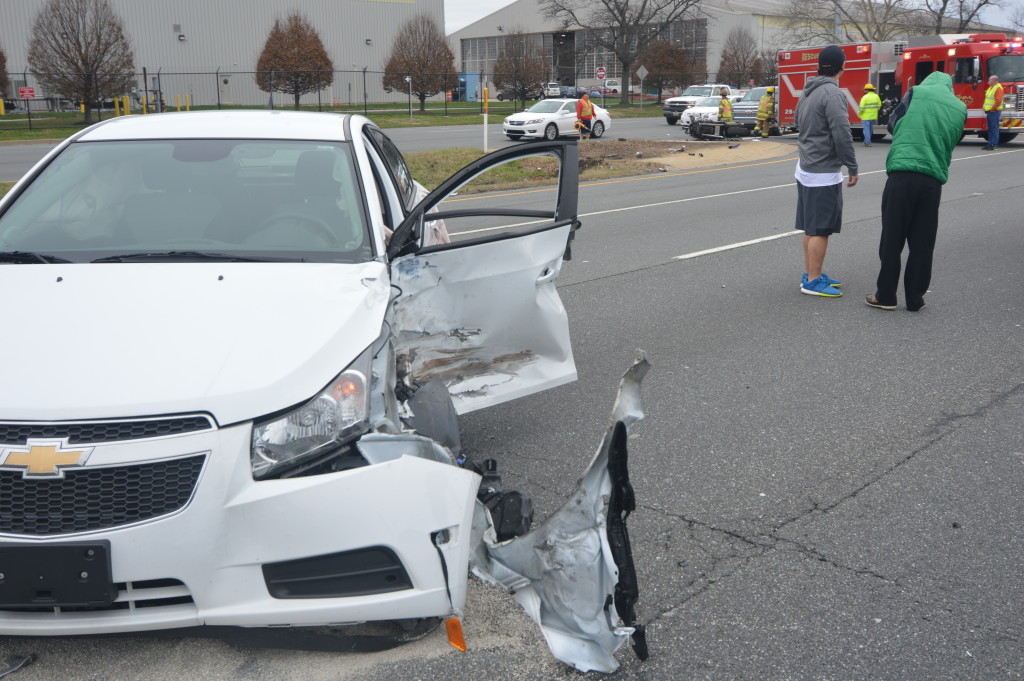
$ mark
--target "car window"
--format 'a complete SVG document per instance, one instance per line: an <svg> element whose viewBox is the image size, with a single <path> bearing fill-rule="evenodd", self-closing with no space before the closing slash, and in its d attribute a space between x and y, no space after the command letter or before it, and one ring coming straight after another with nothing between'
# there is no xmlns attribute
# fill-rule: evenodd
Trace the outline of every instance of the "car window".
<svg viewBox="0 0 1024 681"><path fill-rule="evenodd" d="M567 103L563 105L561 110L564 112L574 111L575 109L575 105L571 103Z"/></svg>
<svg viewBox="0 0 1024 681"><path fill-rule="evenodd" d="M410 171L401 153L390 139L385 136L378 128L366 128L371 139L377 147L388 166L396 182L406 208L410 210L415 203L416 187Z"/></svg>
<svg viewBox="0 0 1024 681"><path fill-rule="evenodd" d="M29 251L56 254L74 261L87 261L131 252L197 251L251 257L289 256L320 261L361 262L373 258L361 189L348 143L283 140L203 140L80 141L65 148L0 216L0 251Z"/></svg>
<svg viewBox="0 0 1024 681"><path fill-rule="evenodd" d="M711 87L690 86L683 92L683 96L708 96L713 92Z"/></svg>
<svg viewBox="0 0 1024 681"><path fill-rule="evenodd" d="M757 88L750 91L743 97L742 102L751 102L755 101L759 102L761 97L765 94L767 88Z"/></svg>
<svg viewBox="0 0 1024 681"><path fill-rule="evenodd" d="M549 100L544 100L535 104L528 109L529 112L534 113L556 113L562 105L562 102Z"/></svg>

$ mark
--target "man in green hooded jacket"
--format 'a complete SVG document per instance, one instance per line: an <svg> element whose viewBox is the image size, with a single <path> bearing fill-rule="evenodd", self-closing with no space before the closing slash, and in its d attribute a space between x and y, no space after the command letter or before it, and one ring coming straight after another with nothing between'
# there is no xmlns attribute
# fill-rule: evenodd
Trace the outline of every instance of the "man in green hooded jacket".
<svg viewBox="0 0 1024 681"><path fill-rule="evenodd" d="M924 296L930 282L942 186L947 180L953 149L961 139L968 108L953 93L951 76L941 72L933 72L919 85L911 89L889 117L888 128L893 137L886 161L887 180L882 197L882 230L879 248L881 265L876 284L876 292L865 299L869 306L886 310L895 309L903 248L909 247L904 279L905 302L908 310L917 311L924 307Z"/></svg>

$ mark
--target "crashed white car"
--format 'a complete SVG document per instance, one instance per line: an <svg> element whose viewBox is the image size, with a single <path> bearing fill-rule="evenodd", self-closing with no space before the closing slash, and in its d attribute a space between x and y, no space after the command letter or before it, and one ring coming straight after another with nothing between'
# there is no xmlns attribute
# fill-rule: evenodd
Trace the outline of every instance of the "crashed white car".
<svg viewBox="0 0 1024 681"><path fill-rule="evenodd" d="M9 321L0 360L0 635L59 636L171 629L197 626L304 627L391 620L458 617L464 605L468 569L515 592L542 627L557 657L581 669L615 670L613 652L627 636L641 634L633 614L636 586L624 523L631 501L625 466L625 430L640 416L634 393L642 365L627 378L613 426L571 504L531 531L528 497L499 487L493 465L464 461L455 416L575 380L566 314L554 285L577 223L577 151L574 143L550 142L498 151L464 169L420 201L408 167L395 145L364 117L292 112L239 111L159 114L111 119L76 134L44 158L0 202L0 287ZM552 156L561 166L560 184L545 207L460 196L459 187L496 165L535 155Z"/></svg>
<svg viewBox="0 0 1024 681"><path fill-rule="evenodd" d="M564 136L580 136L579 131L575 128L577 99L546 99L538 102L524 111L505 117L503 124L503 132L511 141L526 138L539 138L554 140ZM601 138L611 125L611 119L607 110L591 102L594 109L594 116L591 129L591 138Z"/></svg>
<svg viewBox="0 0 1024 681"><path fill-rule="evenodd" d="M680 116L679 125L685 127L689 127L694 120L704 120L717 121L718 117L719 105L721 98L720 96L705 98L692 107L683 112Z"/></svg>

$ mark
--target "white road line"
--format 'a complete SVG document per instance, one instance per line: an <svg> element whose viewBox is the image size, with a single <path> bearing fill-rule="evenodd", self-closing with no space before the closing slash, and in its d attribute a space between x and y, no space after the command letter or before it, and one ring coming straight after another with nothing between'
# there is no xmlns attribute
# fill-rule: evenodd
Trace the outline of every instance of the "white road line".
<svg viewBox="0 0 1024 681"><path fill-rule="evenodd" d="M676 260L684 260L744 247L782 238L798 235L804 235L804 231L796 230L780 234L773 235L752 240L741 242L690 253L672 257Z"/></svg>

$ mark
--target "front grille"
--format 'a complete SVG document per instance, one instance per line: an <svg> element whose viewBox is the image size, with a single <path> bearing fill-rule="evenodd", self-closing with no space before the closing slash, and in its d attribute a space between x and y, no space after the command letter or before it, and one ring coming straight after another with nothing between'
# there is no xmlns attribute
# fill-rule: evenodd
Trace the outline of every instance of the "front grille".
<svg viewBox="0 0 1024 681"><path fill-rule="evenodd" d="M524 126L525 124L524 122L520 121L510 121L509 124L511 126Z"/></svg>
<svg viewBox="0 0 1024 681"><path fill-rule="evenodd" d="M45 423L17 422L0 422L0 444L25 444L30 438L43 439L67 439L68 445L106 443L178 435L212 429L212 423L207 416L189 416L158 419L80 422Z"/></svg>
<svg viewBox="0 0 1024 681"><path fill-rule="evenodd" d="M114 589L117 593L115 600L109 607L30 607L4 608L2 611L43 613L94 612L166 607L194 603L189 590L179 579L159 579L143 581L119 583L114 583Z"/></svg>
<svg viewBox="0 0 1024 681"><path fill-rule="evenodd" d="M112 528L153 519L180 510L191 498L205 460L204 454L150 463L101 468L66 469L64 479L24 479L21 471L0 470L0 533L33 536L45 536L85 532Z"/></svg>
<svg viewBox="0 0 1024 681"><path fill-rule="evenodd" d="M1020 84L1015 87L1016 91L1016 97L1015 108L1016 112L1020 113L1024 112L1024 88Z"/></svg>
<svg viewBox="0 0 1024 681"><path fill-rule="evenodd" d="M691 108L692 105L688 104L680 103L670 103L665 105L665 109L672 110L672 111L681 112Z"/></svg>

